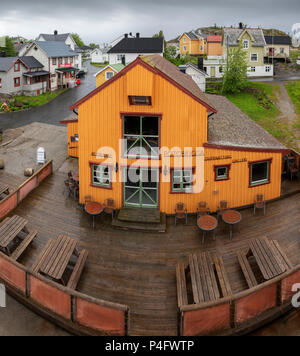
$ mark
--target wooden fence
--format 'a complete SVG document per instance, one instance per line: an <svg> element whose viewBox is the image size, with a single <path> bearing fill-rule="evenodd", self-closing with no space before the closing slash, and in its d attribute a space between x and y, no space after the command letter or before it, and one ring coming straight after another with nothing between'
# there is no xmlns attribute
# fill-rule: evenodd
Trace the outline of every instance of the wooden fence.
<svg viewBox="0 0 300 356"><path fill-rule="evenodd" d="M267 321L271 320L280 315L285 310L292 308L290 302L293 295L292 288L293 284L300 283L300 264L291 270L275 278L256 287L237 294L230 298L225 298L221 299L217 302L211 302L207 303L182 306L179 311L179 326L180 334L184 336L188 336L218 334L228 334L243 333L243 330L251 330Z"/></svg>

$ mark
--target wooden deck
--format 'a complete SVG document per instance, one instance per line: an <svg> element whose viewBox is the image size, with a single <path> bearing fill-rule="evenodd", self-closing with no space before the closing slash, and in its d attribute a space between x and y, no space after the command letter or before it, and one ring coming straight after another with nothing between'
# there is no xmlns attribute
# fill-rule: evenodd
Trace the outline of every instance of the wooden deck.
<svg viewBox="0 0 300 356"><path fill-rule="evenodd" d="M187 263L189 254L208 250L222 255L233 294L248 288L239 266L236 251L243 249L247 251L248 239L265 236L277 240L284 251L294 265L300 262L300 234L298 230L300 225L300 194L268 204L266 218L260 210L254 218L252 209L242 210L242 221L240 225L240 233L234 228L233 240L229 242L229 230L221 221L216 231L216 241L212 241L212 236L208 235L204 245L201 244L201 234L196 225L196 217L189 217L187 227L180 221L176 228L172 217L167 218L167 232L163 234L114 230L111 226L111 216L106 216L103 223L97 217L95 230L91 229L91 217L86 215L74 200L63 195L64 174L57 173L43 181L42 185L30 194L13 213L24 217L29 221L28 228L35 227L39 232L33 243L19 260L28 267L34 263L50 238L57 238L59 234L64 234L79 240L80 247L89 251L89 258L77 289L82 292L92 296L114 302L127 304L130 308L130 335L177 335L176 263L181 262Z"/></svg>

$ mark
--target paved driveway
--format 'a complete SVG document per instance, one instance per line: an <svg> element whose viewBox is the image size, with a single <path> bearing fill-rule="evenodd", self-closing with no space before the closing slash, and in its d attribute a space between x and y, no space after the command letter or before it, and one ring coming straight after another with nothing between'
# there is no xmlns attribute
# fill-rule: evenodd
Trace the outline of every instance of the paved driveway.
<svg viewBox="0 0 300 356"><path fill-rule="evenodd" d="M58 125L60 120L64 119L71 114L69 107L78 100L94 89L96 85L96 81L94 75L100 68L92 66L87 62L83 65L88 67L88 72L85 78L81 78L81 85L60 95L52 101L42 106L30 109L26 111L0 114L0 128L5 129L20 127L35 122L40 122L50 124Z"/></svg>

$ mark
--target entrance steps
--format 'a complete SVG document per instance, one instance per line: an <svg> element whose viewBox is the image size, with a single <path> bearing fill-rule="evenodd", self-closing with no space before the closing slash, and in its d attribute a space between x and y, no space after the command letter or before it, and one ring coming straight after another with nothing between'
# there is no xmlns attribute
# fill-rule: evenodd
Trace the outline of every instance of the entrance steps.
<svg viewBox="0 0 300 356"><path fill-rule="evenodd" d="M155 209L129 208L125 207L120 209L118 213L112 222L112 226L119 229L128 230L132 230L150 232L159 232L161 233L166 231L166 215Z"/></svg>

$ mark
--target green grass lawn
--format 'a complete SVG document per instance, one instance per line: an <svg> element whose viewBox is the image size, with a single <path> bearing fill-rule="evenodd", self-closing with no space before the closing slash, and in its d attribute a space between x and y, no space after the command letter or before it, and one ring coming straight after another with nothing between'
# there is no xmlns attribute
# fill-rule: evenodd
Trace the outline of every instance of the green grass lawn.
<svg viewBox="0 0 300 356"><path fill-rule="evenodd" d="M286 83L285 86L290 97L294 105L296 113L297 112L300 116L300 81L290 81Z"/></svg>
<svg viewBox="0 0 300 356"><path fill-rule="evenodd" d="M14 97L14 99L10 101L9 107L9 111L17 111L26 109L43 105L47 103L56 97L64 92L69 89L63 89L53 92L47 92L43 94L36 96L18 96ZM16 101L22 104L22 107L16 107L15 105L15 101Z"/></svg>
<svg viewBox="0 0 300 356"><path fill-rule="evenodd" d="M281 90L278 85L261 83L259 82L248 82L248 88L253 88L257 91L255 95L247 90L244 92L236 94L229 94L225 96L251 118L276 138L284 144L290 147L292 146L295 139L295 135L289 128L287 123L278 119L280 112L274 103L276 100L276 92Z"/></svg>
<svg viewBox="0 0 300 356"><path fill-rule="evenodd" d="M104 67L108 65L109 63L110 62L100 63L90 62L91 65L98 67Z"/></svg>
<svg viewBox="0 0 300 356"><path fill-rule="evenodd" d="M291 61L295 63L300 55L300 50L291 50L290 53L290 57Z"/></svg>

